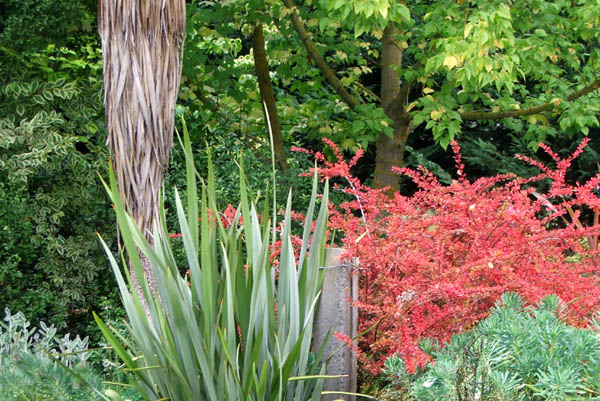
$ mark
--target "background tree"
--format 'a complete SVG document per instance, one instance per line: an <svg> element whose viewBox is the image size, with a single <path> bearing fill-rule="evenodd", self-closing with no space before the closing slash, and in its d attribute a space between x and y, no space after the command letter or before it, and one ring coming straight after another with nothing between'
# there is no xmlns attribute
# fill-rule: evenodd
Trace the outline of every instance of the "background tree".
<svg viewBox="0 0 600 401"><path fill-rule="evenodd" d="M410 10L400 2L384 0L369 3L322 0L312 13L322 19L321 30L337 26L353 29L357 37L368 33L381 39L381 106L392 121L394 132L387 138L381 134L377 140L377 157L374 180L376 186L398 187L398 177L390 171L393 165L402 165L407 140L414 127L426 122L426 129L432 129L435 140L445 147L459 133L465 122L498 121L512 129L523 131L533 143L561 132L572 134L579 130L587 134L590 126L599 126L594 114L599 108L599 103L586 101L585 97L600 87L595 68L598 57L598 18L600 11L594 2L559 0L551 2L532 1L461 1L415 2L410 4ZM323 64L291 0L284 0L294 27L308 52L333 88L349 107L356 107L360 101L351 97L327 65Z"/></svg>
<svg viewBox="0 0 600 401"><path fill-rule="evenodd" d="M296 34L285 18L280 22L276 17L282 8L282 4L256 0L245 2L236 0L231 2L206 1L189 3L188 33L183 73L180 110L188 114L189 127L196 146L202 146L205 140L220 150L214 154L231 153L233 158L238 151L253 153L249 156L269 163L268 133L263 115L262 96L259 73L269 78L273 89L284 151L290 145L319 146L321 137L325 135L333 139L345 149L365 147L382 131L389 129L384 113L368 103L360 106L357 110L348 109L329 89L319 70L312 65L304 49L296 41ZM356 77L356 70L370 72L360 46L350 45L355 41L354 34L345 32L336 38L326 38L332 53L341 52L344 47L349 77ZM304 159L287 154L291 172L280 174L282 188L287 181L297 186L295 178L299 164ZM258 22L262 23L265 61L261 63L262 56L253 43ZM280 154L276 130L274 130L275 154ZM361 87L361 93L372 93L355 80L356 88ZM226 141L232 145L221 149L220 141ZM360 64L361 68L355 68L352 63ZM341 38L343 43L336 43Z"/></svg>
<svg viewBox="0 0 600 401"><path fill-rule="evenodd" d="M200 88L204 99L232 111L245 104L246 115L257 115L261 110L251 84L255 84L244 69L251 48L248 44L256 10L264 8L265 41L285 142L306 141L325 135L348 150L376 144L374 176L375 185L398 187L398 176L390 172L390 166L403 164L407 141L422 143L427 135L444 147L460 132L494 132L514 138L533 149L537 142L565 135L570 138L586 134L597 125L598 102L590 101L599 85L595 67L598 57L598 8L593 1L556 0L551 2L533 1L417 1L406 4L397 1L379 0L373 2L336 0L257 2L202 2L192 6L190 31L195 45L189 47L188 59L194 60L185 74L191 87ZM238 43L231 53L217 44ZM198 50L209 50L209 55L200 55Z"/></svg>
<svg viewBox="0 0 600 401"><path fill-rule="evenodd" d="M109 147L111 151L111 158L123 201L144 235L152 242L152 223L158 220L159 191L162 185L163 173L168 161L172 143L174 124L174 110L180 83L186 16L185 1L145 1L129 0L125 1L101 0L99 4L98 24L102 42L106 115ZM144 270L151 289L154 285L150 267L146 260Z"/></svg>

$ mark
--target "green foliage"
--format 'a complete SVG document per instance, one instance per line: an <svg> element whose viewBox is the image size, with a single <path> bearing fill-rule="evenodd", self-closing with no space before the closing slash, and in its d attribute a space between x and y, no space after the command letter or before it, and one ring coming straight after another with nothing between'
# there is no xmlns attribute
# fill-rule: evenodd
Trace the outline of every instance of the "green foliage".
<svg viewBox="0 0 600 401"><path fill-rule="evenodd" d="M416 126L425 121L439 143L446 144L460 131L461 113L476 110L495 112L525 109L542 104L556 102L550 113L530 115L522 119L504 120L503 125L523 134L532 146L547 137L562 134L573 136L588 132L590 128L599 126L595 115L599 105L582 98L566 101L568 95L595 80L595 65L598 57L597 36L591 30L598 22L598 9L594 1L573 1L563 0L508 3L504 1L458 2L447 0L435 5L421 4L411 8L412 16L418 23L405 33L407 43L406 56L414 63L401 69L404 79L418 82L423 94L415 102L414 116Z"/></svg>
<svg viewBox="0 0 600 401"><path fill-rule="evenodd" d="M57 330L52 326L48 326L41 322L39 329L30 328L30 324L20 312L13 315L6 308L4 322L0 322L0 400L5 401L28 400L32 401L52 399L58 401L101 400L100 396L96 389L102 388L101 378L93 373L85 363L90 353L86 351L88 347L88 340L76 337L72 340L68 334L63 337L57 336ZM48 354L67 353L70 354L57 357L64 365L68 366L85 379L87 384L79 380Z"/></svg>
<svg viewBox="0 0 600 401"><path fill-rule="evenodd" d="M28 215L30 208L28 195L20 188L13 188L5 183L0 183L0 216L3 245L0 249L0 280L3 290L0 298L5 302L0 302L13 310L20 306L24 306L21 299L37 300L32 303L29 310L38 315L45 309L46 301L39 293L35 293L35 289L30 289L33 293L28 293L28 280L24 276L28 272L20 270L19 266L34 266L38 256L38 249L29 241L35 231L35 227Z"/></svg>
<svg viewBox="0 0 600 401"><path fill-rule="evenodd" d="M61 362L70 367L86 361L89 355L88 353L80 352L88 349L88 338L81 339L78 335L74 339L70 339L69 333L62 337L57 336L57 330L53 325L47 326L44 322L40 322L40 328L30 328L30 323L25 317L23 313L19 312L13 315L7 307L5 311L4 323L0 321L0 366L4 367L11 364L16 358L25 353L45 355L59 353L76 353L72 355L64 355L59 358Z"/></svg>
<svg viewBox="0 0 600 401"><path fill-rule="evenodd" d="M251 193L264 193L265 186L272 178L270 171L271 166L270 147L268 143L257 141L249 135L239 134L224 130L219 126L209 135L205 137L205 126L198 118L187 122L193 150L195 166L201 176L208 176L208 158L209 150L215 177L219 184L216 188L216 198L223 200L223 208L228 204L237 205L240 201L239 185L240 173L238 160L243 160L248 188ZM313 167L312 161L304 154L293 152L288 157L289 169L283 172L278 172L276 179L277 203L277 210L284 210L289 188L295 188L292 197L296 210L306 210L310 201L311 181L298 176ZM185 159L185 154L179 146L174 146L172 152L168 170L165 176L165 188L177 187L183 197L186 192ZM175 198L173 192L167 191L165 195L165 205L167 209L175 209ZM167 214L168 227L176 231L177 223L176 216ZM259 208L263 202L259 200Z"/></svg>
<svg viewBox="0 0 600 401"><path fill-rule="evenodd" d="M514 157L518 154L534 158L551 166L555 164L542 149L529 147L528 140L513 132L501 127L492 128L477 127L463 130L459 141L463 158L466 163L465 173L472 180L483 177L493 176L499 174L512 174L522 177L530 177L539 174L539 169L523 163ZM455 168L451 150L444 150L430 139L425 141L423 137L414 136L409 142L405 163L407 167L416 168L421 165L426 167L435 174L442 183L449 184L453 178L447 173ZM597 163L600 158L600 141L592 140L581 155L573 162L573 166L567 173L567 182L572 183L586 181L599 172ZM578 144L566 136L558 136L545 139L545 144L556 150L561 157L565 158L574 152ZM536 184L538 191L545 191L550 183L546 181L541 181ZM595 138L599 131L595 129L590 132L591 137ZM408 184L405 179L405 190Z"/></svg>
<svg viewBox="0 0 600 401"><path fill-rule="evenodd" d="M353 29L357 38L366 32L371 33L377 30L382 31L389 23L393 23L407 25L411 24L410 11L405 4L395 0L378 0L366 2L362 1L326 0L320 0L319 3L321 7L327 10L329 17L324 17L320 19L319 25L323 28L332 23L342 21L349 24Z"/></svg>
<svg viewBox="0 0 600 401"><path fill-rule="evenodd" d="M557 296L549 296L538 303L537 308L525 307L523 301L518 295L509 293L504 295L489 317L481 322L474 330L454 336L446 348L441 349L435 342L425 341L420 346L435 359L435 363L415 375L408 375L400 357L391 357L386 361L384 373L393 381L387 395L391 399L424 400L568 400L595 399L600 393L600 341L597 333L598 323L594 321L595 329L578 329L561 322L560 315L562 307Z"/></svg>
<svg viewBox="0 0 600 401"><path fill-rule="evenodd" d="M0 227L6 240L0 252L0 284L5 291L0 292L0 305L23 311L34 321L46 320L62 328L70 322L73 330L84 328L77 323L103 292L110 293L111 279L105 266L104 256L94 231L114 232L106 197L97 177L97 171L103 171L107 157L102 129L103 112L99 74L101 68L99 54L92 42L76 51L51 45L38 52L19 53L0 47L0 183Z"/></svg>
<svg viewBox="0 0 600 401"><path fill-rule="evenodd" d="M217 114L210 124L214 127L228 120L233 131L241 130L254 137L263 137L262 110L253 73L248 34L257 20L265 24L266 48L284 130L288 140L303 141L326 135L347 151L371 145L381 133L391 134L390 123L376 95L382 89L379 81L382 32L393 24L400 30L395 40L402 53L400 64L392 66L404 83L411 83L405 107L417 130L414 135L432 135L436 142L446 147L453 138L470 128L495 130L500 127L523 137L528 147L535 148L537 142L565 134L571 138L587 134L599 125L597 114L600 107L593 93L569 99L570 95L597 80L599 10L595 0L565 0L518 2L478 0L404 3L395 0L351 1L329 0L295 1L299 13L312 39L343 85L362 105L352 110L341 101L316 67L290 24L290 11L280 2L249 1L201 2L191 6L182 95L188 108ZM534 114L501 119L490 114L526 109L545 104L551 106ZM474 110L489 114L485 118L474 120L465 116Z"/></svg>
<svg viewBox="0 0 600 401"><path fill-rule="evenodd" d="M92 32L94 22L93 11L97 4L92 0L3 0L0 9L2 16L0 20L0 47L4 47L19 51L43 48L50 43L63 43L75 33Z"/></svg>
<svg viewBox="0 0 600 401"><path fill-rule="evenodd" d="M305 225L303 245L296 263L290 237L291 203L289 199L281 234L282 246L278 272L270 265L271 246L278 238L276 219L267 203L260 219L255 204L249 201L243 170L240 179L241 211L227 224L220 219L214 179L210 162L207 184L203 186L200 209L190 142L184 129L185 139L187 190L187 216L176 192L177 214L189 270L189 279L179 274L165 223L165 209L161 207L162 227L154 231L154 249L149 245L131 218L126 215L113 176L110 190L128 257L138 279L144 276L139 250L147 257L157 284L155 295L145 280L140 280L143 297L148 306L148 316L134 287L131 277L127 272L127 284L116 260L106 247L117 280L129 321L132 341L126 344L97 318L101 330L125 364L137 377L136 385L149 400L166 397L174 401L214 399L238 400L242 399L299 400L319 400L323 378L308 377L324 373L320 352L314 355L311 350L313 317L322 282L327 212L327 187L324 192L309 249L309 239L317 195L317 177L313 178L313 191Z"/></svg>
<svg viewBox="0 0 600 401"><path fill-rule="evenodd" d="M41 322L39 328L30 327L30 323L21 312L13 314L6 308L4 322L0 322L0 401L39 401L43 400L66 401L76 401L109 400L101 393L105 390L107 394L116 394L132 401L142 400L138 392L131 388L123 389L103 384L103 378L111 383L122 376L100 375L93 370L90 362L98 351L88 349L88 337L82 339L78 336L71 338L70 334L59 336L56 328Z"/></svg>
<svg viewBox="0 0 600 401"><path fill-rule="evenodd" d="M371 146L381 134L392 135L391 127L407 127L411 154L402 159L404 135L384 159L380 149L369 154L361 167L365 175L373 172L373 165L384 160L411 165L426 164L438 173L453 163L437 149L422 149L423 142L446 146L456 136L466 137L465 157L471 157L474 174L480 176L508 171L523 175L531 174L512 162L513 153L535 153L539 141L555 144L566 138L571 143L597 129L599 104L594 86L598 81L595 73L598 62L598 8L595 0L565 0L522 2L444 0L440 2L356 1L308 0L295 2L295 8L316 48L340 80L341 84L359 105L351 109L326 80L291 24L291 10L281 2L250 1L200 2L191 6L181 107L194 116L202 116L202 137L227 141L233 136L251 138L248 148L255 151L266 138L262 110L254 77L249 33L256 22L264 24L267 57L286 143L317 150L320 137L328 137L350 153ZM388 39L394 40L401 53L388 70L381 53ZM400 88L382 87L382 73L398 73ZM379 98L386 89L394 90L397 101L385 111ZM383 33L398 32L392 39Z"/></svg>
<svg viewBox="0 0 600 401"><path fill-rule="evenodd" d="M39 401L44 400L67 401L83 401L102 400L99 394L55 362L38 354L24 353L14 360L9 367L0 368L0 401ZM101 378L95 374L88 368L81 366L74 370L90 384L97 388L101 388Z"/></svg>
<svg viewBox="0 0 600 401"><path fill-rule="evenodd" d="M266 3L259 1L243 2L239 1L223 2L206 1L189 5L188 33L186 44L181 96L181 104L194 116L187 118L205 124L203 138L212 138L221 132L226 136L248 137L253 141L252 148L257 148L257 142L268 143L268 134L263 118L262 104L259 95L249 43L253 24L260 20L265 26L266 51L270 66L284 138L288 142L303 146L310 141L320 142L321 136L327 136L346 149L356 150L373 142L381 132L391 134L391 124L381 108L371 104L364 104L353 110L337 99L296 38L296 34L289 24L289 12L279 3ZM376 47L366 40L357 41L353 32L341 30L335 32L327 31L318 39L328 62L337 68L343 83L351 87L362 96L373 98L373 94L365 90L360 81L374 71L368 60L377 56ZM319 22L326 21L325 15L317 14L318 18L311 18L308 22L311 28L318 30Z"/></svg>

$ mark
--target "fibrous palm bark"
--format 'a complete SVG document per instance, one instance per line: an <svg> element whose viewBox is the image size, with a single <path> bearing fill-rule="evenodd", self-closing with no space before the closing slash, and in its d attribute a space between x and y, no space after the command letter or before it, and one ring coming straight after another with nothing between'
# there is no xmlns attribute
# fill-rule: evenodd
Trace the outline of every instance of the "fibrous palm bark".
<svg viewBox="0 0 600 401"><path fill-rule="evenodd" d="M99 14L98 19L99 31L102 41L106 119L111 159L123 202L145 236L152 242L151 234L153 222L158 219L159 191L162 185L163 172L167 164L172 144L174 124L174 110L180 82L186 21L185 0L99 0ZM152 289L154 282L148 263L144 263L144 272Z"/></svg>

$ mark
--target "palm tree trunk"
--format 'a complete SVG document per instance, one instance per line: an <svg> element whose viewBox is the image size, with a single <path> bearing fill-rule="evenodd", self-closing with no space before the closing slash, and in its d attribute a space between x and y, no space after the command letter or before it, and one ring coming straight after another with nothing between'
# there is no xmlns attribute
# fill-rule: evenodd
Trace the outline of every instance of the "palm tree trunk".
<svg viewBox="0 0 600 401"><path fill-rule="evenodd" d="M162 185L163 172L167 165L172 144L174 123L174 110L180 82L186 17L185 0L99 0L99 10L98 23L102 44L107 131L112 163L124 204L148 240L152 242L152 223L158 219L159 191ZM147 259L144 264L144 272L151 289L156 287Z"/></svg>

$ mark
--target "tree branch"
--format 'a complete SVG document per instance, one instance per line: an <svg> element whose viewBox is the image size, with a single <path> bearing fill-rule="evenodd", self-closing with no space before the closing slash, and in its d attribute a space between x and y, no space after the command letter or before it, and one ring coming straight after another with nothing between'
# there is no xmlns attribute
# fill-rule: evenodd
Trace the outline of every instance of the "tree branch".
<svg viewBox="0 0 600 401"><path fill-rule="evenodd" d="M379 103L383 102L382 101L382 99L376 94L368 88L366 87L358 81L355 81L351 83L356 86L363 91L368 95L372 97Z"/></svg>
<svg viewBox="0 0 600 401"><path fill-rule="evenodd" d="M319 52L311 38L299 16L297 9L292 0L282 0L290 13L292 24L308 53L315 63L318 68L322 73L325 78L341 98L350 108L354 108L359 105L359 102L349 93Z"/></svg>
<svg viewBox="0 0 600 401"><path fill-rule="evenodd" d="M202 103L210 108L213 112L217 112L220 108L218 104L214 102L199 88L195 89L197 90L192 90L193 92L196 96Z"/></svg>
<svg viewBox="0 0 600 401"><path fill-rule="evenodd" d="M526 109L510 111L500 112L473 111L460 114L462 121L488 120L496 120L510 118L522 117L540 113L547 111L559 105L561 101L554 101ZM566 100L569 101L573 101L594 91L600 87L600 78L580 90L574 92L569 95Z"/></svg>

